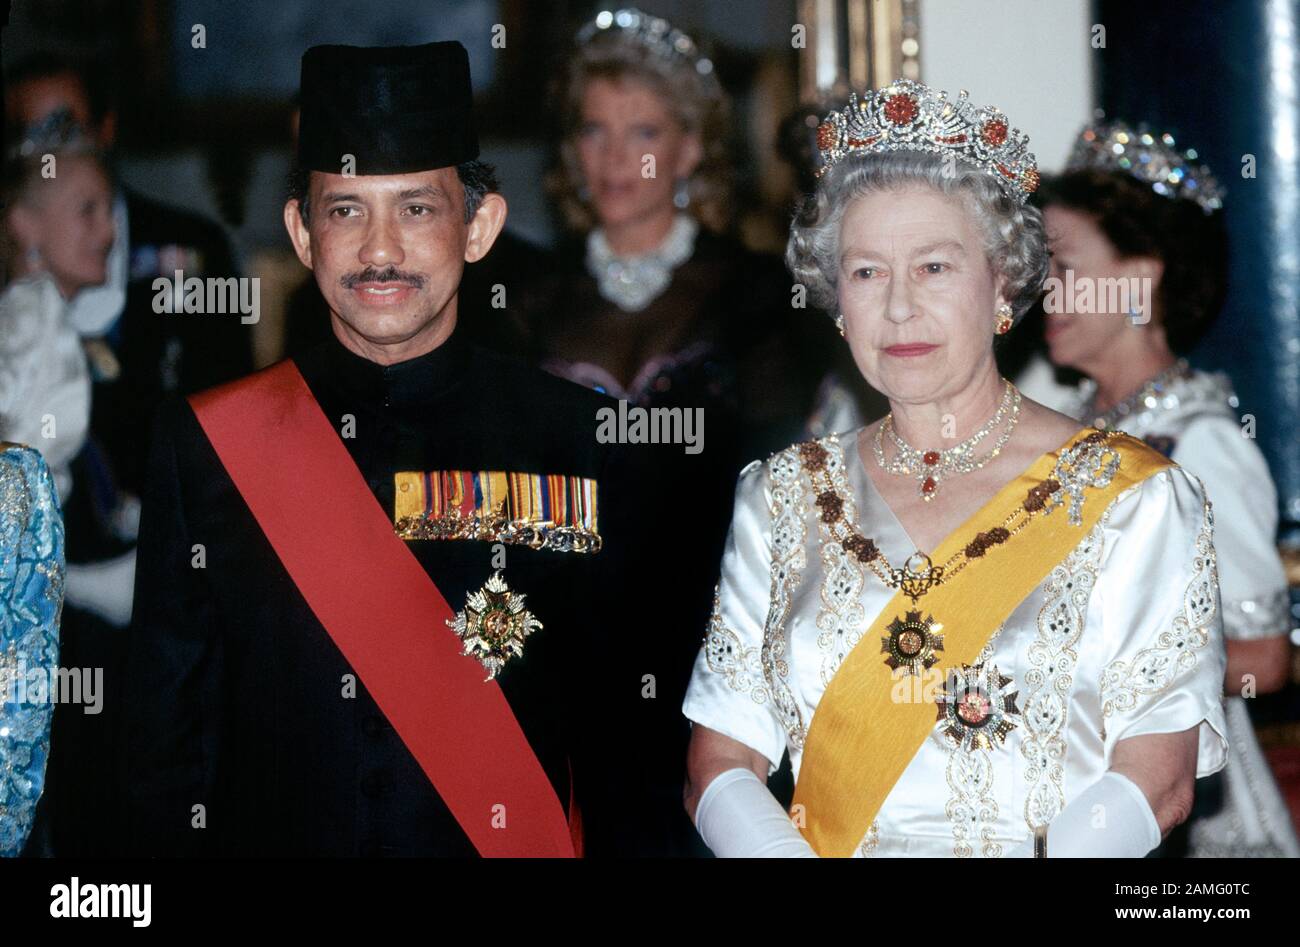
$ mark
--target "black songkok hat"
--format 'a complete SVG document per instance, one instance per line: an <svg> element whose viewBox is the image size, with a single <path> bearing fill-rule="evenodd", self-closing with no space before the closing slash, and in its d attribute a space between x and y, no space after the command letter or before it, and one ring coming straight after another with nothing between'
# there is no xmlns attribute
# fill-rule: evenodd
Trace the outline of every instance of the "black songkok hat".
<svg viewBox="0 0 1300 947"><path fill-rule="evenodd" d="M472 92L467 51L458 41L403 47L357 47L330 45L310 47L301 59L301 102L298 158L300 169L342 173L344 155L354 155L356 175L401 174L453 166L478 158L479 148L472 107Z"/></svg>

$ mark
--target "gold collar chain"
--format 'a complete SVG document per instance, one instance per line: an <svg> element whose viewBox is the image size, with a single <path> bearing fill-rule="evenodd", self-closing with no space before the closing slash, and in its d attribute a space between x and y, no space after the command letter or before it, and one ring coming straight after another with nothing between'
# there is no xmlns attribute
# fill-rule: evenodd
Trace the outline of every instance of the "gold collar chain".
<svg viewBox="0 0 1300 947"><path fill-rule="evenodd" d="M974 560L982 558L992 549L1007 542L1027 526L1035 515L1064 504L1069 495L1071 521L1077 518L1077 494L1083 488L1072 484L1063 485L1056 475L1047 478L1027 491L1026 496L1004 519L1000 525L978 532L943 564L935 566L929 556L917 550L900 568L891 564L872 538L864 536L844 515L845 501L833 484L828 469L829 452L820 443L809 441L798 446L801 460L812 481L820 518L836 541L851 555L874 572L887 587L901 589L915 604L926 592L952 579ZM1114 435L1098 431L1084 437L1074 447L1063 452L1058 470L1073 474L1082 451Z"/></svg>

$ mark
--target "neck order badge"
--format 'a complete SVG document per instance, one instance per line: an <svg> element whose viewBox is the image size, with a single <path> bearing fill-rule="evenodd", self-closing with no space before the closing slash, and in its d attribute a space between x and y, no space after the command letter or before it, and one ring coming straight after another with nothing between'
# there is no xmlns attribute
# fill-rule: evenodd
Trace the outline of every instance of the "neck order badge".
<svg viewBox="0 0 1300 947"><path fill-rule="evenodd" d="M190 398L196 417L247 505L309 606L387 717L480 854L490 857L574 857L576 842L554 788L525 737L498 684L484 681L479 663L461 654L461 642L446 626L454 611L399 537L293 363L288 360L248 378ZM503 813L504 828L492 824ZM322 507L335 515L319 516Z"/></svg>

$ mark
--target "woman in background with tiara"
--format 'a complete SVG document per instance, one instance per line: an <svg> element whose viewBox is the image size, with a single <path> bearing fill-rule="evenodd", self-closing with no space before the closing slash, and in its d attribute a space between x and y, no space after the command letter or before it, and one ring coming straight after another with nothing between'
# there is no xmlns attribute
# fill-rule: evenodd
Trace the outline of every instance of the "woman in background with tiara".
<svg viewBox="0 0 1300 947"><path fill-rule="evenodd" d="M795 276L837 323L864 378L890 401L890 413L873 424L798 444L743 470L713 610L683 710L693 722L686 799L703 839L718 856L1143 857L1187 814L1196 778L1220 770L1227 754L1221 701L1224 659L1209 505L1197 479L1148 446L1121 433L1096 431L1022 396L997 370L992 347L1038 299L1049 265L1041 212L1026 203L1039 178L1027 140L1000 111L901 79L831 114L819 127L820 181L792 225L786 260ZM788 753L796 779L788 815L763 782Z"/></svg>
<svg viewBox="0 0 1300 947"><path fill-rule="evenodd" d="M1100 280L1121 280L1125 286L1150 288L1149 299L1130 299L1126 311L1108 312L1104 294L1097 292L1091 312L1077 312L1048 293L1044 334L1052 363L1084 373L1073 414L1100 430L1121 430L1146 441L1202 480L1214 510L1214 545L1217 552L1227 653L1226 712L1230 758L1221 777L1199 784L1197 804L1185 829L1188 856L1300 856L1300 847L1289 813L1257 741L1243 696L1276 691L1286 685L1290 662L1288 594L1284 570L1276 548L1277 495L1265 458L1252 438L1245 436L1228 376L1192 369L1185 358L1219 314L1227 283L1227 239L1220 187L1194 151L1178 151L1171 135L1100 120L1082 131L1063 175L1045 180L1035 199L1043 210L1053 255L1052 274L1065 287Z"/></svg>
<svg viewBox="0 0 1300 947"><path fill-rule="evenodd" d="M554 275L525 294L535 357L551 372L641 406L707 406L711 427L709 453L720 453L731 435L739 439L736 453L748 457L788 442L796 434L812 395L813 371L798 360L809 344L797 331L803 310L792 310L790 280L776 258L750 252L732 236L734 189L730 102L709 60L689 37L664 20L632 9L602 12L582 29L559 77L554 97L559 125L558 157L546 183L574 237L564 246ZM822 342L822 327L804 318Z"/></svg>
<svg viewBox="0 0 1300 947"><path fill-rule="evenodd" d="M642 537L635 552L641 566L672 592L655 602L638 602L620 634L620 706L647 752L643 774L626 793L650 791L652 818L625 820L637 837L623 840L624 854L683 854L699 846L679 804L687 728L678 711L709 604L737 474L744 463L798 437L829 345L824 324L791 305L791 282L777 258L754 254L728 234L733 208L729 99L695 41L663 20L631 8L602 12L579 32L552 95L559 127L558 158L547 184L572 233L548 276L525 286L518 302L533 361L555 374L625 401L632 408L677 411L699 442L630 447L637 472L646 479L640 502L643 521L663 524L659 533ZM644 693L648 675L655 681L654 700Z"/></svg>

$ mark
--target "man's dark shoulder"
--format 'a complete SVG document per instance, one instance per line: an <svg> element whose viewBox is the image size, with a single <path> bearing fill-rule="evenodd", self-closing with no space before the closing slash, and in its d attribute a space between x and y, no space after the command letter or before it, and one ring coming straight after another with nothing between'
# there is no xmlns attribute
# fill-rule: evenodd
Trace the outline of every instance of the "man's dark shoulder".
<svg viewBox="0 0 1300 947"><path fill-rule="evenodd" d="M162 398L153 412L150 430L149 463L149 481L146 486L145 505L149 506L154 494L160 490L166 492L177 491L193 500L204 500L219 480L224 481L224 472L188 398L179 393L171 393Z"/></svg>
<svg viewBox="0 0 1300 947"><path fill-rule="evenodd" d="M172 437L176 436L183 431L197 430L198 426L196 417L188 398L184 395L174 392L166 395L158 402L154 412L152 422L155 429ZM223 385L208 391L215 391L228 386Z"/></svg>
<svg viewBox="0 0 1300 947"><path fill-rule="evenodd" d="M176 450L179 457L193 444L201 442L206 445L208 440L198 419L193 402L197 400L219 400L232 395L247 386L260 383L266 375L284 363L279 363L188 395L178 392L167 394L159 401L153 417L154 439L159 442Z"/></svg>
<svg viewBox="0 0 1300 947"><path fill-rule="evenodd" d="M156 435L164 437L176 447L181 448L196 440L207 440L191 400L200 397L220 397L223 393L231 391L261 373L253 373L232 381L208 388L203 391L189 395L179 392L168 393L159 400L153 414L153 426Z"/></svg>

